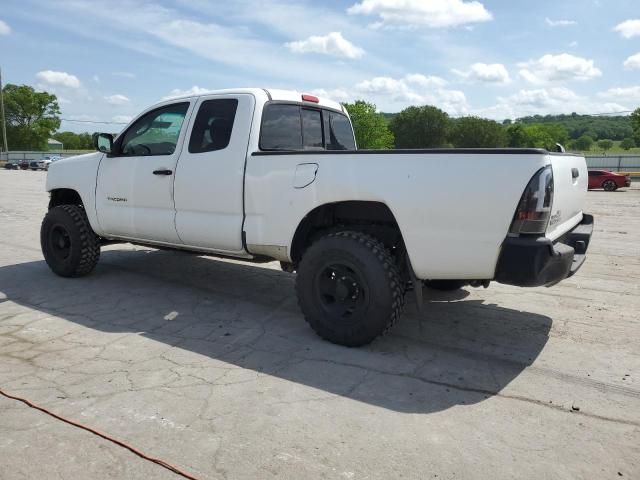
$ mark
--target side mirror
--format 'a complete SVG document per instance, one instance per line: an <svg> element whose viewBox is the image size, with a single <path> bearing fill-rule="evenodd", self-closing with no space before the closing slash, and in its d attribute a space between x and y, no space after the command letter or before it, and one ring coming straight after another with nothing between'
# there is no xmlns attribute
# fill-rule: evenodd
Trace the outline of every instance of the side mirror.
<svg viewBox="0 0 640 480"><path fill-rule="evenodd" d="M94 146L96 149L98 151L109 154L112 153L114 139L112 134L104 133L99 133L94 135Z"/></svg>

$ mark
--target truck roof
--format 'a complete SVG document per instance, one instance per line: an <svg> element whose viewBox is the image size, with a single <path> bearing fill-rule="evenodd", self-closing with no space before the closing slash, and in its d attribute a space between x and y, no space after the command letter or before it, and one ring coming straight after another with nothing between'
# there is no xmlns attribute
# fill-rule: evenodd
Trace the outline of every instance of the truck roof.
<svg viewBox="0 0 640 480"><path fill-rule="evenodd" d="M195 98L207 95L216 94L231 94L248 93L257 96L262 96L266 94L270 100L299 102L303 102L303 95L308 95L317 98L318 102L311 102L321 106L344 111L340 103L326 98L319 97L316 95L305 93L294 90L288 90L265 88L236 88L232 89L211 90L195 94L190 94L173 97L164 101L171 100L191 98Z"/></svg>

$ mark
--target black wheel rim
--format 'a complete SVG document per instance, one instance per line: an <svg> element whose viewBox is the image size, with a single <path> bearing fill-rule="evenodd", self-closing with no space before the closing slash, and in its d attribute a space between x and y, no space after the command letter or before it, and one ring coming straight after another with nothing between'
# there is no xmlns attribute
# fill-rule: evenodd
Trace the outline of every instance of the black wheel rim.
<svg viewBox="0 0 640 480"><path fill-rule="evenodd" d="M71 251L71 239L68 231L62 224L56 224L51 229L49 235L49 243L51 247L51 251L57 259L63 261L69 258Z"/></svg>
<svg viewBox="0 0 640 480"><path fill-rule="evenodd" d="M606 190L610 191L614 189L615 184L611 181L607 181L604 186L605 190Z"/></svg>
<svg viewBox="0 0 640 480"><path fill-rule="evenodd" d="M356 318L365 310L369 300L369 290L362 274L355 266L344 262L330 262L320 269L315 279L314 289L318 303L327 315L335 319L348 320Z"/></svg>

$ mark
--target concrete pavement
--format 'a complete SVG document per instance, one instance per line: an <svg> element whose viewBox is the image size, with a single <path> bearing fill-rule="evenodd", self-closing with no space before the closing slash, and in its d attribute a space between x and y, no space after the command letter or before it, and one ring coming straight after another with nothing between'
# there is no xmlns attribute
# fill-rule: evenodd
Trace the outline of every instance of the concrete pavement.
<svg viewBox="0 0 640 480"><path fill-rule="evenodd" d="M412 301L392 334L361 350L334 346L317 338L301 317L293 291L294 276L280 271L277 264L248 265L177 252L159 251L124 244L105 247L95 273L82 279L59 279L45 266L39 246L39 226L47 205L43 172L0 171L0 388L106 432L205 479L385 479L640 478L640 187L617 192L589 192L588 211L596 216L595 232L586 264L576 276L552 288L523 289L495 284L486 290L467 288L452 293L428 292L426 309L418 313ZM132 478L179 478L171 473L97 437L58 421L0 396L0 479Z"/></svg>

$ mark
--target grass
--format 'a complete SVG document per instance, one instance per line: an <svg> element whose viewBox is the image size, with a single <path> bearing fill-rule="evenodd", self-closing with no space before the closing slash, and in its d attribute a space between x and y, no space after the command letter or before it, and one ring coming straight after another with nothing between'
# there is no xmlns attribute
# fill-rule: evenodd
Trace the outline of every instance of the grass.
<svg viewBox="0 0 640 480"><path fill-rule="evenodd" d="M640 155L640 147L637 147L627 150L622 149L620 146L621 141L614 141L614 145L611 149L607 150L605 155ZM586 155L603 155L604 152L594 144L591 150L587 151L579 152Z"/></svg>

